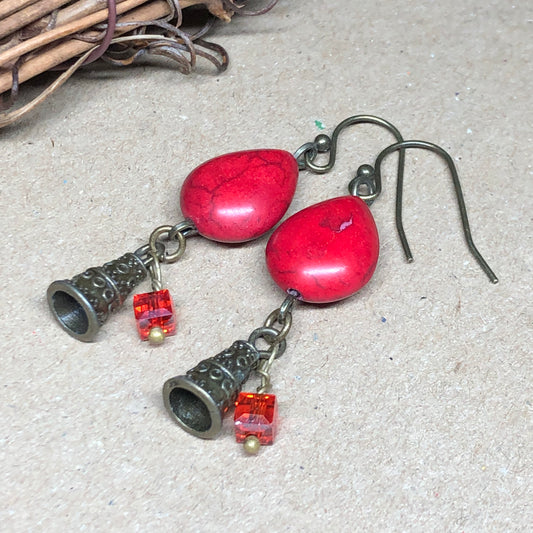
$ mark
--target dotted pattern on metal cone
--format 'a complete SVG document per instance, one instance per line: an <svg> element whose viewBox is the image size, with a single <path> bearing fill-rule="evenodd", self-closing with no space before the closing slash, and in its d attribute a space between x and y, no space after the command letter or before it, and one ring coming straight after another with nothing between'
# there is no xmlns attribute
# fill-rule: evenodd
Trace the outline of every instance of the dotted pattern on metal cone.
<svg viewBox="0 0 533 533"><path fill-rule="evenodd" d="M202 438L215 438L221 430L223 416L233 405L242 386L259 360L259 353L252 345L244 341L235 341L231 347L213 357L202 361L185 375L172 378L165 383L163 390L164 401L168 411L186 431Z"/></svg>
<svg viewBox="0 0 533 533"><path fill-rule="evenodd" d="M221 407L228 402L232 404L236 399L237 393L236 388L241 386L248 378L253 367L256 363L258 359L257 351L249 344L243 341L235 341L231 347L223 351L214 357L201 362L194 368L187 372L187 376L204 388L217 403ZM231 397L227 396L231 391Z"/></svg>
<svg viewBox="0 0 533 533"><path fill-rule="evenodd" d="M110 314L120 308L133 288L146 278L147 272L140 259L132 253L127 253L118 259L106 263L101 267L93 267L74 277L71 281L85 296L95 310L100 325L106 322Z"/></svg>
<svg viewBox="0 0 533 533"><path fill-rule="evenodd" d="M69 280L61 280L53 282L48 289L48 302L54 316L65 331L78 340L88 342L94 340L100 327L105 323L111 313L120 308L131 291L142 281L147 277L148 273L141 259L133 253L128 253L115 260L108 262L101 267L90 268Z"/></svg>

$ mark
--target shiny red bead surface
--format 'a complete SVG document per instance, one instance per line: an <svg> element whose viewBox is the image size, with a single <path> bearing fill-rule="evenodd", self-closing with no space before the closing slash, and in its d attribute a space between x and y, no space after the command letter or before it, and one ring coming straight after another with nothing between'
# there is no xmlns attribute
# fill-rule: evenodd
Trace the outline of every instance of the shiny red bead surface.
<svg viewBox="0 0 533 533"><path fill-rule="evenodd" d="M326 303L343 299L353 294L369 281L375 269L379 253L379 241L377 229L372 215L368 207L361 199L351 196L346 196L328 200L309 207L290 217L277 228L269 240L266 250L266 259L269 272L276 283L284 290L293 289L299 292L304 301L315 303Z"/></svg>
<svg viewBox="0 0 533 533"><path fill-rule="evenodd" d="M136 294L133 300L134 312L139 333L142 340L148 340L151 328L158 327L164 332L165 336L169 336L174 334L176 330L176 325L174 317L174 311L172 299L168 290L161 290L147 293Z"/></svg>
<svg viewBox="0 0 533 533"><path fill-rule="evenodd" d="M258 237L272 228L285 213L293 197L298 177L298 165L293 155L283 150L261 149L225 154L204 163L191 172L183 184L180 202L183 215L192 221L202 236L216 241L232 243L247 241Z"/></svg>
<svg viewBox="0 0 533 533"><path fill-rule="evenodd" d="M237 442L242 443L247 437L252 435L258 438L261 445L272 445L276 435L278 414L277 404L275 395L241 392L238 397L236 404L234 416L234 425Z"/></svg>

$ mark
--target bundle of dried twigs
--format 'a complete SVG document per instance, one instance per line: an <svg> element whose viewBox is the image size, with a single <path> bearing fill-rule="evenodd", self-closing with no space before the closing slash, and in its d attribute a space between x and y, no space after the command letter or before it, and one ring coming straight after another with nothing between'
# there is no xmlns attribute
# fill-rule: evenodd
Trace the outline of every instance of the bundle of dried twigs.
<svg viewBox="0 0 533 533"><path fill-rule="evenodd" d="M269 0L262 8L252 11L247 9L245 0L238 4L231 0L0 0L0 92L3 96L2 106L5 112L0 115L0 127L10 124L32 109L64 83L78 68L99 59L118 65L128 65L144 54L160 55L173 59L182 73L189 73L195 68L197 57L207 58L220 72L227 67L228 55L222 46L203 40L217 18L229 22L233 14L258 15L270 10L278 0ZM61 71L57 79L32 101L16 110L12 109L18 96L20 83L49 70ZM192 6L200 6L211 14L202 28L190 33L182 29L184 17Z"/></svg>

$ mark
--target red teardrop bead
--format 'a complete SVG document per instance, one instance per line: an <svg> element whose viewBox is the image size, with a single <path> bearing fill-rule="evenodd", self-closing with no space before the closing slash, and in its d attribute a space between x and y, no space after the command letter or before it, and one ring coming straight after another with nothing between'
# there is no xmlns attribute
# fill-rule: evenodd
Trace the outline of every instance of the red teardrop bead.
<svg viewBox="0 0 533 533"><path fill-rule="evenodd" d="M247 241L258 237L272 228L285 213L293 197L298 177L298 164L293 155L283 150L267 149L259 149L226 154L207 161L191 172L184 182L181 192L181 209L184 216L192 221L202 236L216 241L232 243Z"/></svg>
<svg viewBox="0 0 533 533"><path fill-rule="evenodd" d="M304 301L315 303L325 303L340 300L352 295L369 281L375 269L379 253L379 241L377 229L372 215L367 205L359 198L351 196L346 196L328 200L309 207L290 217L277 228L269 240L266 250L266 260L269 271L275 282L285 291L291 289L298 291Z"/></svg>

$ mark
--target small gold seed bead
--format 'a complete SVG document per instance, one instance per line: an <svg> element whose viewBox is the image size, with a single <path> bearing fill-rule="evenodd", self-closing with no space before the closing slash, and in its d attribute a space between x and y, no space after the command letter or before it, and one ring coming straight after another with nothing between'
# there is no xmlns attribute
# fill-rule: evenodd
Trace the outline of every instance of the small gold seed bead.
<svg viewBox="0 0 533 533"><path fill-rule="evenodd" d="M258 438L254 435L250 435L245 438L245 439L243 443L243 447L246 453L253 455L257 454L260 450L261 444Z"/></svg>
<svg viewBox="0 0 533 533"><path fill-rule="evenodd" d="M159 327L153 327L150 331L148 337L148 339L151 344L158 345L163 343L165 339L165 334L163 330Z"/></svg>

